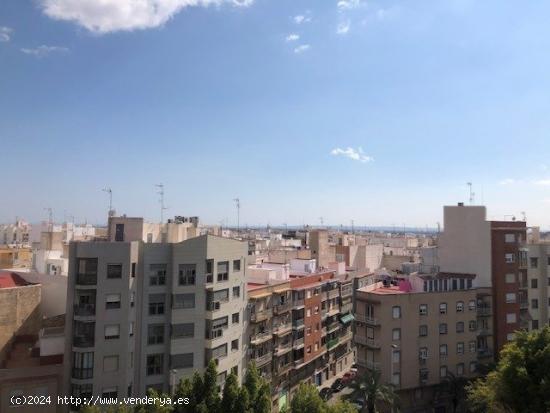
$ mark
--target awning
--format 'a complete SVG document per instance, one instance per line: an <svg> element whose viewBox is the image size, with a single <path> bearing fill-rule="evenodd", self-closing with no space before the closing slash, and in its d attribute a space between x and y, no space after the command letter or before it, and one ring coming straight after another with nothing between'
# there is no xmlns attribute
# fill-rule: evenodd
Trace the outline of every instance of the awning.
<svg viewBox="0 0 550 413"><path fill-rule="evenodd" d="M353 314L349 313L342 316L341 315L340 321L344 324L350 323L350 322L354 320L354 318Z"/></svg>

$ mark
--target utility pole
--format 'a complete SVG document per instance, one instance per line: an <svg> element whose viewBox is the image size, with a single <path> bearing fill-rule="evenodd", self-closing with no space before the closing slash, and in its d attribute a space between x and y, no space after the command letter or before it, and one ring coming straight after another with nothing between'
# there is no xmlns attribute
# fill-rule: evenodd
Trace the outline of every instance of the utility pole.
<svg viewBox="0 0 550 413"><path fill-rule="evenodd" d="M160 221L162 225L163 222L164 224L164 210L168 209L169 208L165 207L164 200L164 186L161 182L160 184L156 184L155 187L159 188L158 192L156 192L160 195L160 199L159 201L161 205Z"/></svg>
<svg viewBox="0 0 550 413"><path fill-rule="evenodd" d="M102 191L108 193L109 199L109 215L110 215L113 208L112 203L112 190L109 186L109 188L106 188L102 189Z"/></svg>
<svg viewBox="0 0 550 413"><path fill-rule="evenodd" d="M238 198L234 198L233 200L235 203L237 211L237 235L239 235L240 231L240 199Z"/></svg>

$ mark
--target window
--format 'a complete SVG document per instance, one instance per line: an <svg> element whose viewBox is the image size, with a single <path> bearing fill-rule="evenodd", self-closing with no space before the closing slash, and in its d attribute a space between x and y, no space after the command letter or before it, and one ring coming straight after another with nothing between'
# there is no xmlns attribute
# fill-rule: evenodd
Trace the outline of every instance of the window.
<svg viewBox="0 0 550 413"><path fill-rule="evenodd" d="M514 313L510 313L506 314L506 321L509 325L510 324L516 323L516 314Z"/></svg>
<svg viewBox="0 0 550 413"><path fill-rule="evenodd" d="M103 388L102 393L102 398L112 399L116 399L118 396L118 392L117 387L110 387L108 388Z"/></svg>
<svg viewBox="0 0 550 413"><path fill-rule="evenodd" d="M531 288L535 289L538 288L538 281L535 277L534 279L531 279Z"/></svg>
<svg viewBox="0 0 550 413"><path fill-rule="evenodd" d="M120 264L108 264L107 267L107 278L113 279L114 278L121 278L122 276L122 265Z"/></svg>
<svg viewBox="0 0 550 413"><path fill-rule="evenodd" d="M368 339L374 339L374 328L370 327L366 327L366 334Z"/></svg>
<svg viewBox="0 0 550 413"><path fill-rule="evenodd" d="M476 320L470 320L469 323L469 331L476 331L477 327L477 323Z"/></svg>
<svg viewBox="0 0 550 413"><path fill-rule="evenodd" d="M211 353L211 358L216 359L222 358L226 356L227 356L227 344L223 344L213 349Z"/></svg>
<svg viewBox="0 0 550 413"><path fill-rule="evenodd" d="M196 264L179 264L178 269L179 267L178 278L178 283L180 286L187 285L195 285L196 271Z"/></svg>
<svg viewBox="0 0 550 413"><path fill-rule="evenodd" d="M80 258L77 262L78 271L77 276L77 284L86 285L95 285L97 282L97 270L98 262L97 258Z"/></svg>
<svg viewBox="0 0 550 413"><path fill-rule="evenodd" d="M239 272L241 269L241 260L239 259L237 260L233 260L233 272Z"/></svg>
<svg viewBox="0 0 550 413"><path fill-rule="evenodd" d="M172 324L171 329L171 337L175 339L182 338L190 338L194 337L194 333L195 327L194 323L182 323L180 324Z"/></svg>
<svg viewBox="0 0 550 413"><path fill-rule="evenodd" d="M440 314L446 314L447 312L447 303L440 303L439 308Z"/></svg>
<svg viewBox="0 0 550 413"><path fill-rule="evenodd" d="M148 325L148 345L152 345L165 343L164 342L164 325L162 324L150 324L152 325Z"/></svg>
<svg viewBox="0 0 550 413"><path fill-rule="evenodd" d="M149 297L149 315L160 315L164 314L165 310L165 295L163 294L150 294Z"/></svg>
<svg viewBox="0 0 550 413"><path fill-rule="evenodd" d="M392 384L395 386L399 386L400 384L400 373L398 372L394 372L393 375L392 380Z"/></svg>
<svg viewBox="0 0 550 413"><path fill-rule="evenodd" d="M392 309L392 315L393 319L397 319L401 318L401 310L400 306L394 306Z"/></svg>
<svg viewBox="0 0 550 413"><path fill-rule="evenodd" d="M505 242L508 243L515 243L516 241L516 239L515 234L511 233L512 234L508 233L510 234L505 234Z"/></svg>
<svg viewBox="0 0 550 413"><path fill-rule="evenodd" d="M514 293L506 293L506 303L516 303L516 294Z"/></svg>
<svg viewBox="0 0 550 413"><path fill-rule="evenodd" d="M130 307L134 307L135 305L135 293L136 292L132 291L130 297Z"/></svg>
<svg viewBox="0 0 550 413"><path fill-rule="evenodd" d="M445 323L440 323L439 326L439 334L447 334L447 324Z"/></svg>
<svg viewBox="0 0 550 413"><path fill-rule="evenodd" d="M134 278L135 278L136 274L136 264L134 261L131 265L131 277Z"/></svg>
<svg viewBox="0 0 550 413"><path fill-rule="evenodd" d="M530 257L530 268L534 269L538 268L538 257Z"/></svg>
<svg viewBox="0 0 550 413"><path fill-rule="evenodd" d="M194 365L194 353L185 353L181 354L175 354L170 356L170 362L171 368L177 369L180 368L192 368Z"/></svg>
<svg viewBox="0 0 550 413"><path fill-rule="evenodd" d="M477 363L475 361L471 361L469 365L470 374L471 373L475 373L477 369Z"/></svg>
<svg viewBox="0 0 550 413"><path fill-rule="evenodd" d="M229 301L229 289L222 289L224 290L212 291L207 291L207 311L215 311L220 309L221 303Z"/></svg>
<svg viewBox="0 0 550 413"><path fill-rule="evenodd" d="M237 324L239 323L239 319L240 313L233 313L232 316L232 322L233 324Z"/></svg>
<svg viewBox="0 0 550 413"><path fill-rule="evenodd" d="M234 287L233 288L233 297L235 298L240 297L240 287L238 286Z"/></svg>
<svg viewBox="0 0 550 413"><path fill-rule="evenodd" d="M228 261L224 261L222 262L218 262L217 265L217 280L218 282L227 281L228 279L228 275L229 263Z"/></svg>
<svg viewBox="0 0 550 413"><path fill-rule="evenodd" d="M420 325L419 328L419 336L423 337L428 335L428 326L426 325Z"/></svg>
<svg viewBox="0 0 550 413"><path fill-rule="evenodd" d="M469 309L469 311L476 311L476 301L474 300L470 300L468 305Z"/></svg>
<svg viewBox="0 0 550 413"><path fill-rule="evenodd" d="M392 331L392 340L395 341L399 341L401 337L401 330L398 328L394 328Z"/></svg>
<svg viewBox="0 0 550 413"><path fill-rule="evenodd" d="M456 332L458 333L460 333L464 332L464 322L461 321L456 323Z"/></svg>
<svg viewBox="0 0 550 413"><path fill-rule="evenodd" d="M173 303L172 308L175 309L190 309L195 308L195 294L193 293L189 293L185 294L174 294L173 297Z"/></svg>
<svg viewBox="0 0 550 413"><path fill-rule="evenodd" d="M539 321L534 319L532 321L532 329L535 330L539 328Z"/></svg>
<svg viewBox="0 0 550 413"><path fill-rule="evenodd" d="M307 352L309 355L311 353L312 349L312 348L313 347L309 346L308 345L306 353Z"/></svg>
<svg viewBox="0 0 550 413"><path fill-rule="evenodd" d="M476 351L476 341L470 341L469 344L469 352L471 353L475 353Z"/></svg>
<svg viewBox="0 0 550 413"><path fill-rule="evenodd" d="M448 348L447 344L441 344L439 347L439 352L440 356L447 356L448 352Z"/></svg>
<svg viewBox="0 0 550 413"><path fill-rule="evenodd" d="M166 280L167 266L166 264L151 264L149 267L149 285L153 286L157 285L161 286L166 284Z"/></svg>
<svg viewBox="0 0 550 413"><path fill-rule="evenodd" d="M312 328L311 327L307 327L306 330L306 335L309 335L307 336L311 335Z"/></svg>
<svg viewBox="0 0 550 413"><path fill-rule="evenodd" d="M505 275L505 279L506 283L515 283L516 281L516 274L514 273L508 273Z"/></svg>
<svg viewBox="0 0 550 413"><path fill-rule="evenodd" d="M93 377L94 353L90 352L83 353L75 352L73 355L73 364L72 377L76 379L89 379Z"/></svg>
<svg viewBox="0 0 550 413"><path fill-rule="evenodd" d="M134 321L131 321L129 324L129 335L131 338L134 334Z"/></svg>
<svg viewBox="0 0 550 413"><path fill-rule="evenodd" d="M213 260L207 260L206 263L206 283L212 283L213 281L213 264L214 264Z"/></svg>
<svg viewBox="0 0 550 413"><path fill-rule="evenodd" d="M464 354L464 343L462 342L457 342L456 349L456 353L460 355L463 354Z"/></svg>
<svg viewBox="0 0 550 413"><path fill-rule="evenodd" d="M419 309L419 314L422 315L427 315L428 312L428 308L427 304L420 304Z"/></svg>
<svg viewBox="0 0 550 413"><path fill-rule="evenodd" d="M110 356L105 356L103 360L103 371L106 372L114 372L118 371L119 365L119 356L117 355L114 355Z"/></svg>
<svg viewBox="0 0 550 413"><path fill-rule="evenodd" d="M158 375L162 374L163 372L164 354L153 354L147 355L146 362L146 372L147 376Z"/></svg>
<svg viewBox="0 0 550 413"><path fill-rule="evenodd" d="M116 224L115 227L115 242L123 242L124 240L124 224Z"/></svg>
<svg viewBox="0 0 550 413"><path fill-rule="evenodd" d="M392 362L395 363L399 363L400 361L400 351L398 350L392 350Z"/></svg>
<svg viewBox="0 0 550 413"><path fill-rule="evenodd" d="M515 263L515 254L513 253L509 253L505 254L505 262L511 264L511 263Z"/></svg>
<svg viewBox="0 0 550 413"><path fill-rule="evenodd" d="M538 307L538 299L532 299L531 302L531 308L533 309L537 309Z"/></svg>
<svg viewBox="0 0 550 413"><path fill-rule="evenodd" d="M440 369L440 377L443 378L447 377L447 366L441 366Z"/></svg>
<svg viewBox="0 0 550 413"><path fill-rule="evenodd" d="M119 309L121 305L121 294L107 294L106 299L106 309Z"/></svg>
<svg viewBox="0 0 550 413"><path fill-rule="evenodd" d="M462 376L464 373L464 363L461 363L457 364L457 376Z"/></svg>
<svg viewBox="0 0 550 413"><path fill-rule="evenodd" d="M463 312L464 310L464 303L462 301L458 301L456 304L456 312Z"/></svg>
<svg viewBox="0 0 550 413"><path fill-rule="evenodd" d="M118 339L120 335L120 326L119 324L116 324L112 325L106 325L104 329L104 336L106 340L111 339Z"/></svg>
<svg viewBox="0 0 550 413"><path fill-rule="evenodd" d="M233 340L232 339L231 346L231 350L233 351L237 351L239 348L239 340L237 339Z"/></svg>

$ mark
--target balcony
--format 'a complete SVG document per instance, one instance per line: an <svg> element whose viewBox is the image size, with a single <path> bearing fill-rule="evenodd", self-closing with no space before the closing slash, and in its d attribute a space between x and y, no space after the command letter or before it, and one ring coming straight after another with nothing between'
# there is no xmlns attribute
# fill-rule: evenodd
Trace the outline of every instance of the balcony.
<svg viewBox="0 0 550 413"><path fill-rule="evenodd" d="M293 302L293 306L296 307L304 307L305 303L304 299L295 299Z"/></svg>
<svg viewBox="0 0 550 413"><path fill-rule="evenodd" d="M257 367L260 367L267 364L272 360L272 356L270 353L266 353L266 354L260 356L258 355L252 359L254 360Z"/></svg>
<svg viewBox="0 0 550 413"><path fill-rule="evenodd" d="M333 339L328 341L326 345L328 350L336 346L339 342L339 338L335 338Z"/></svg>
<svg viewBox="0 0 550 413"><path fill-rule="evenodd" d="M293 328L299 329L304 327L304 319L300 319L298 320L293 320L292 324Z"/></svg>
<svg viewBox="0 0 550 413"><path fill-rule="evenodd" d="M330 333L335 331L339 329L340 329L341 325L338 321L330 323L327 327L327 333Z"/></svg>
<svg viewBox="0 0 550 413"><path fill-rule="evenodd" d="M276 356L280 356L287 353L292 350L292 342L290 341L288 341L284 343L278 343L275 348L274 351L274 352Z"/></svg>
<svg viewBox="0 0 550 413"><path fill-rule="evenodd" d="M527 310L529 307L529 305L527 301L522 301L518 304L520 305L520 309L523 310Z"/></svg>
<svg viewBox="0 0 550 413"><path fill-rule="evenodd" d="M335 289L328 291L328 298L331 299L338 298L340 296L340 292L339 289Z"/></svg>
<svg viewBox="0 0 550 413"><path fill-rule="evenodd" d="M94 336L80 335L75 335L73 338L73 346L76 347L83 348L90 347L94 347L95 343L95 341Z"/></svg>
<svg viewBox="0 0 550 413"><path fill-rule="evenodd" d="M492 335L488 328L487 328L482 327L478 329L477 334L479 336L488 336Z"/></svg>
<svg viewBox="0 0 550 413"><path fill-rule="evenodd" d="M343 298L347 297L352 296L353 292L353 289L351 288L343 288L341 292L341 297Z"/></svg>
<svg viewBox="0 0 550 413"><path fill-rule="evenodd" d="M339 306L336 305L327 311L326 315L328 316L332 316L336 315L340 313L340 309Z"/></svg>
<svg viewBox="0 0 550 413"><path fill-rule="evenodd" d="M282 335L290 333L292 330L292 323L288 322L286 323L279 324L273 327L273 334L281 336Z"/></svg>
<svg viewBox="0 0 550 413"><path fill-rule="evenodd" d="M285 313L289 311L292 307L292 303L290 302L285 302L287 303L280 304L273 307L273 313L277 315Z"/></svg>
<svg viewBox="0 0 550 413"><path fill-rule="evenodd" d="M275 370L275 372L279 375L285 374L286 373L292 369L293 365L292 361L282 365L277 366Z"/></svg>
<svg viewBox="0 0 550 413"><path fill-rule="evenodd" d="M268 341L272 339L272 332L270 331L266 331L259 333L250 336L250 343L253 345L258 345Z"/></svg>
<svg viewBox="0 0 550 413"><path fill-rule="evenodd" d="M477 308L477 315L480 316L489 316L492 314L491 309L491 307L487 306L480 306L478 307Z"/></svg>
<svg viewBox="0 0 550 413"><path fill-rule="evenodd" d="M380 344L378 340L375 340L370 338L364 337L366 336L355 335L354 340L355 343L366 346L373 349L378 349L380 348Z"/></svg>
<svg viewBox="0 0 550 413"><path fill-rule="evenodd" d="M73 309L74 316L95 316L96 310L95 305L91 304L74 304Z"/></svg>
<svg viewBox="0 0 550 413"><path fill-rule="evenodd" d="M355 314L355 320L358 322L364 323L368 325L375 326L376 326L380 325L379 320L375 318L369 317L363 314Z"/></svg>
<svg viewBox="0 0 550 413"><path fill-rule="evenodd" d="M295 338L293 341L293 348L299 348L304 346L304 338L302 337L300 338Z"/></svg>
<svg viewBox="0 0 550 413"><path fill-rule="evenodd" d="M300 357L302 358L298 358L294 360L294 366L295 368L303 364L304 362L304 357Z"/></svg>
<svg viewBox="0 0 550 413"><path fill-rule="evenodd" d="M477 350L478 358L488 358L493 357L493 353L492 349L488 348L480 348Z"/></svg>
<svg viewBox="0 0 550 413"><path fill-rule="evenodd" d="M76 280L76 284L79 285L97 285L97 274L92 274L80 273L82 274L77 274Z"/></svg>
<svg viewBox="0 0 550 413"><path fill-rule="evenodd" d="M250 315L250 320L253 322L261 322L266 320L272 317L272 310L271 308L269 309L265 309L260 311L252 312Z"/></svg>

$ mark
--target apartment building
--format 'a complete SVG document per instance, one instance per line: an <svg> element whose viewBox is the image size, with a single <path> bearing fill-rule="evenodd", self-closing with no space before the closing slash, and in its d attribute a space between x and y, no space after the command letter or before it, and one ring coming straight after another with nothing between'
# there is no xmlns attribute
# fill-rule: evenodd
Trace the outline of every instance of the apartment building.
<svg viewBox="0 0 550 413"><path fill-rule="evenodd" d="M243 349L245 325L244 320L247 298L245 285L247 244L237 240L204 235L176 242L147 242L149 236L139 220L137 230L131 221L118 222L111 220L111 241L77 242L70 244L67 308L65 386L66 394L89 396L95 394L110 396L143 395L148 387L169 392L179 380L205 368L210 359L215 359L218 366L220 385L231 370L242 377L246 362ZM157 239L161 241L170 240L172 236L160 234Z"/></svg>
<svg viewBox="0 0 550 413"><path fill-rule="evenodd" d="M486 208L482 206L465 206L460 202L457 206L444 206L444 230L438 242L438 254L439 270L443 272L475 274L474 286L488 288L492 298L492 314L494 329L494 348L498 351L509 341L513 339L515 330L527 328L528 313L526 304L527 296L527 255L521 248L526 239L526 223L522 221L487 221L486 216Z"/></svg>
<svg viewBox="0 0 550 413"><path fill-rule="evenodd" d="M541 328L549 324L550 288L550 244L537 240L533 243L527 244L522 248L527 255L527 296L525 301L521 301L520 305L522 309L527 307L531 318L529 325L530 330Z"/></svg>
<svg viewBox="0 0 550 413"><path fill-rule="evenodd" d="M478 365L492 360L493 346L490 334L492 328L490 296L484 288L474 288L475 275L465 274L438 273L434 274L415 274L391 284L379 282L367 286L357 291L354 340L357 347L357 361L360 368L380 371L383 382L392 383L398 390L403 411L416 411L423 408L437 408L447 405L445 395L437 392L437 386L450 372L456 376L473 377L477 375Z"/></svg>
<svg viewBox="0 0 550 413"><path fill-rule="evenodd" d="M353 275L334 269L317 270L315 259L294 259L288 264L261 263L251 266L248 279L249 313L249 323L248 327L249 345L248 354L250 359L255 361L263 377L271 381L273 395L273 408L277 411L287 405L300 382L309 382L320 387L327 380L348 370L355 361L355 353L352 345L353 297L354 280Z"/></svg>

